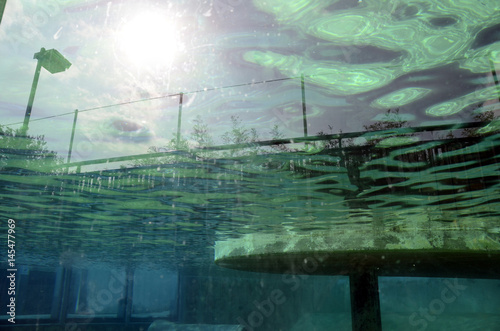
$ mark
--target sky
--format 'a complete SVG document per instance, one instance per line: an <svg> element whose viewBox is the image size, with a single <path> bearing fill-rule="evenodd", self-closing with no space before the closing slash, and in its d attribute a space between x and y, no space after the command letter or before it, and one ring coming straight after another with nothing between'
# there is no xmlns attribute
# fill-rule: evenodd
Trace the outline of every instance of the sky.
<svg viewBox="0 0 500 331"><path fill-rule="evenodd" d="M470 109L479 104L494 104L498 97L491 72L500 62L500 44L484 29L500 25L500 19L491 13L500 9L497 1L445 1L335 1L303 0L294 2L275 0L205 0L150 1L114 0L9 0L0 27L0 124L21 127L36 65L33 55L42 48L57 50L73 64L67 71L53 75L42 69L35 98L29 134L44 135L49 147L64 156L68 151L75 109L79 109L73 155L74 161L144 153L152 146L164 146L176 135L179 106L179 93L183 92L181 136L190 141L196 117L206 123L215 142L221 143L221 135L231 130L231 117L236 115L246 129L256 128L261 140L272 139L271 130L276 124L284 137L303 136L302 105L306 103L309 134L359 131L384 117L388 110L397 110L404 120L416 126L425 124L466 121L474 117ZM304 79L305 99L302 98L301 75Z"/></svg>

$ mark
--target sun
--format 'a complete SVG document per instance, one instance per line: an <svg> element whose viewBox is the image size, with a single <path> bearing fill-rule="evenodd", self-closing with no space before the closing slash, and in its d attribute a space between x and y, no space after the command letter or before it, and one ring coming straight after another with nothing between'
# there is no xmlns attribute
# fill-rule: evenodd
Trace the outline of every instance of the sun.
<svg viewBox="0 0 500 331"><path fill-rule="evenodd" d="M164 14L153 12L143 12L125 21L117 36L117 43L120 56L124 57L131 63L140 67L147 67L170 66L173 61L182 49L176 22Z"/></svg>

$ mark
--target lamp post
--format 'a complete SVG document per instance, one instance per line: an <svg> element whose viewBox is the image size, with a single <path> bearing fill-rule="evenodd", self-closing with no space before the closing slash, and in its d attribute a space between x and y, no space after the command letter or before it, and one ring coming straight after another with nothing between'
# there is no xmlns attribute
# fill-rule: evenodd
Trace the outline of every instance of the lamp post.
<svg viewBox="0 0 500 331"><path fill-rule="evenodd" d="M1 23L4 11L6 5L6 1L8 0L0 0L0 23Z"/></svg>
<svg viewBox="0 0 500 331"><path fill-rule="evenodd" d="M301 78L301 82L302 100L303 120L303 123L304 137L306 137L308 136L307 129L307 117L306 108L305 89L304 76L302 73Z"/></svg>
<svg viewBox="0 0 500 331"><path fill-rule="evenodd" d="M64 71L68 69L72 64L60 53L56 49L45 50L45 48L41 48L40 52L34 54L34 59L38 60L33 81L26 111L23 125L22 130L23 134L26 134L28 129L33 103L36 91L40 73L42 67L43 67L52 74Z"/></svg>
<svg viewBox="0 0 500 331"><path fill-rule="evenodd" d="M179 104L178 119L177 134L176 145L177 143L176 148L179 149L180 147L180 143L181 125L182 110L183 98L183 94L182 91L179 95Z"/></svg>

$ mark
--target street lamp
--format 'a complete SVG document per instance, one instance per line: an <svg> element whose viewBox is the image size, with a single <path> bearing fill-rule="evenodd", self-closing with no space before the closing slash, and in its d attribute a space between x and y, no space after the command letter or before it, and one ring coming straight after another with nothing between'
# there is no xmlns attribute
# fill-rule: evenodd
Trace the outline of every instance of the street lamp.
<svg viewBox="0 0 500 331"><path fill-rule="evenodd" d="M39 78L41 67L43 67L52 74L53 74L67 70L72 64L60 53L56 49L45 50L45 48L41 48L40 52L34 54L34 59L38 60L32 85L22 129L22 131L25 135L27 132L30 118L34 99Z"/></svg>
<svg viewBox="0 0 500 331"><path fill-rule="evenodd" d="M6 1L8 0L0 0L0 24L3 16L3 15L6 4Z"/></svg>

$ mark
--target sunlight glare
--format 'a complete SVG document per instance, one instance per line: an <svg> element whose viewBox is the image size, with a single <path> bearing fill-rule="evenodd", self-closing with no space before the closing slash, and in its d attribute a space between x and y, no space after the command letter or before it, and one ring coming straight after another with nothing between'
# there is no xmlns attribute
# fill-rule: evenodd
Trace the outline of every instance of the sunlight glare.
<svg viewBox="0 0 500 331"><path fill-rule="evenodd" d="M182 47L179 41L178 34L174 21L165 16L158 13L142 13L125 23L118 36L118 42L120 50L128 59L132 63L139 67L152 66L170 65Z"/></svg>

